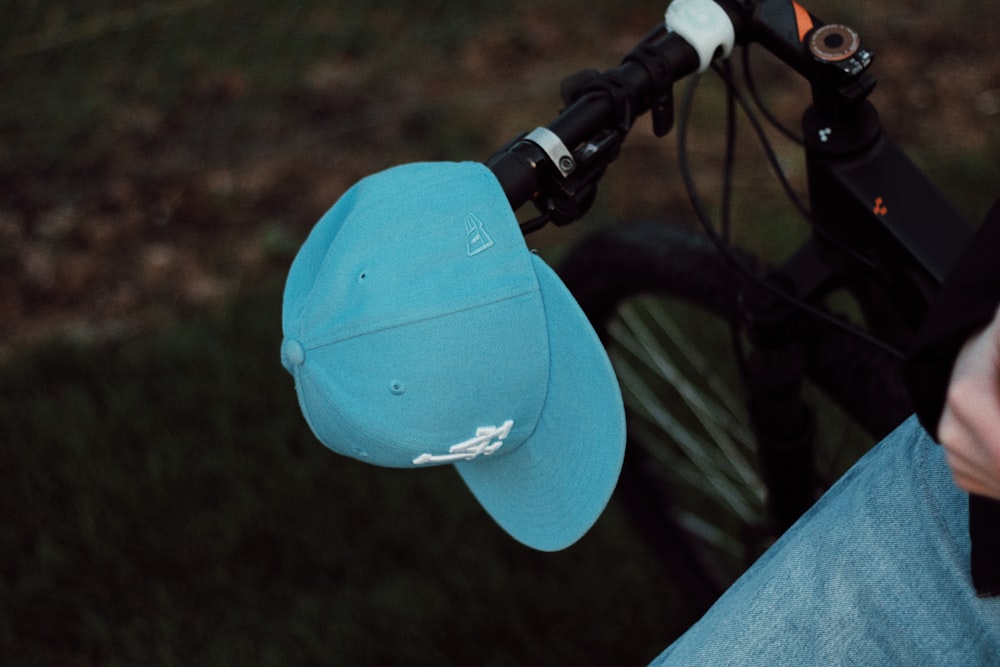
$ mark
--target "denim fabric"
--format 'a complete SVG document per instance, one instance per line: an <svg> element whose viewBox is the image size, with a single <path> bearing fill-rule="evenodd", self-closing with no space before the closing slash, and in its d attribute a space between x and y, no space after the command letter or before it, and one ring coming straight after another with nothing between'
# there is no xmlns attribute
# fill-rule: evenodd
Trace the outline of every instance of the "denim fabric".
<svg viewBox="0 0 1000 667"><path fill-rule="evenodd" d="M977 599L969 577L968 498L954 485L942 451L912 417L866 455L689 630L652 663L658 665L739 665L743 666L810 665L1000 665L1000 598Z"/></svg>

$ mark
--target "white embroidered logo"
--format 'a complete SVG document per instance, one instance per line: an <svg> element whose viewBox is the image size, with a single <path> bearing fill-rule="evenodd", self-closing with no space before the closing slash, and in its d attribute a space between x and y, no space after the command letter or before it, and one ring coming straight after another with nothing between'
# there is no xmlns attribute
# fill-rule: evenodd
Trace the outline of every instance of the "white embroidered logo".
<svg viewBox="0 0 1000 667"><path fill-rule="evenodd" d="M468 248L467 252L470 257L477 255L493 246L494 242L485 229L483 221L473 214L469 214L465 222Z"/></svg>
<svg viewBox="0 0 1000 667"><path fill-rule="evenodd" d="M508 436L513 425L513 420L508 420L499 427L491 426L477 428L475 437L449 447L449 454L439 455L434 455L427 453L422 454L413 459L413 464L420 465L431 463L442 463L472 460L481 455L488 456L494 453L504 444L503 440Z"/></svg>

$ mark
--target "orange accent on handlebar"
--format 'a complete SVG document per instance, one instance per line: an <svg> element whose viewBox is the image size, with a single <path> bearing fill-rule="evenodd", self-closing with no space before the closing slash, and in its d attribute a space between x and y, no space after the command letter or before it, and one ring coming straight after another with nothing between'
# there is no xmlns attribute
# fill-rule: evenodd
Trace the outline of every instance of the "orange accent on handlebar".
<svg viewBox="0 0 1000 667"><path fill-rule="evenodd" d="M813 20L809 12L797 2L793 0L792 4L794 8L800 41L804 41L807 34L814 26Z"/></svg>

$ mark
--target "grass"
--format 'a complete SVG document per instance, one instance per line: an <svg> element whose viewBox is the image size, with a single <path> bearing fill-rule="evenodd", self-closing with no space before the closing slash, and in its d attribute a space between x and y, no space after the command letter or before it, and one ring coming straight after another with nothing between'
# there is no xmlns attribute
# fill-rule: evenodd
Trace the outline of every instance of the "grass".
<svg viewBox="0 0 1000 667"><path fill-rule="evenodd" d="M277 361L278 290L264 290L210 317L140 339L94 350L53 344L10 364L0 372L0 476L0 512L6 518L0 548L0 664L161 664L165 665L288 664L638 664L651 658L683 627L682 602L613 508L576 547L555 555L536 554L516 544L491 523L450 469L409 472L376 469L337 457L313 439L300 416L289 378Z"/></svg>
<svg viewBox="0 0 1000 667"><path fill-rule="evenodd" d="M314 440L300 417L289 378L277 362L279 292L274 286L256 290L213 314L119 343L83 346L57 342L19 354L0 370L0 513L0 664L54 665L383 664L640 664L652 657L689 622L672 583L644 552L614 506L582 543L562 554L538 555L514 543L487 519L450 469L403 472L371 468L337 457ZM46 206L75 202L89 191L70 186L82 179L105 188L108 173L130 178L163 161L181 185L215 167L255 163L281 141L304 142L303 163L321 153L343 171L410 159L482 158L513 135L549 118L557 107L557 78L581 66L609 67L626 47L618 34L638 35L664 3L633 2L628 31L614 23L628 13L611 1L580 8L563 0L475 5L460 0L305 2L178 0L162 3L48 1L4 4L0 35L0 183L28 184ZM572 229L541 233L548 256L596 221L687 205L666 193L678 181L665 145L628 143L592 215ZM973 152L934 129L925 164L973 217L984 211L996 183L995 140ZM0 287L21 284L18 247L49 243L28 195L2 187ZM307 187L292 179L290 200L246 215L264 225L267 247L283 257L297 240L282 216L300 218ZM931 14L950 14L960 34L977 19L942 3L876 23L905 44L911 22L934 23ZM935 114L931 85L927 113L914 113L904 94L891 124L911 143L928 138L909 125ZM746 242L780 256L790 244L768 225ZM876 4L816 1L818 15L833 18L846 11L861 17ZM143 238L178 239L191 227L157 228L154 212L142 212ZM938 86L955 60L937 56L915 66ZM114 217L118 210L102 199L96 212ZM700 160L714 171L715 143ZM86 239L74 237L56 241L80 250ZM770 203L747 197L774 219ZM335 82L310 88L317 73Z"/></svg>

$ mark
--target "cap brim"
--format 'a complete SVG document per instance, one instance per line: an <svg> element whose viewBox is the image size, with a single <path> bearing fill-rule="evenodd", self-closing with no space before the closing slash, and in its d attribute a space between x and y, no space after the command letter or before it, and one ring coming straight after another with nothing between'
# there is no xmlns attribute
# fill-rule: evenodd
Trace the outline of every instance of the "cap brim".
<svg viewBox="0 0 1000 667"><path fill-rule="evenodd" d="M550 384L538 427L525 443L507 455L456 464L458 471L481 505L510 536L533 548L545 551L559 551L578 541L598 519L613 494L622 466L625 446L625 420L621 396L614 371L593 328L560 278L540 258L531 256L538 279L548 325L550 352Z"/></svg>

